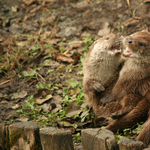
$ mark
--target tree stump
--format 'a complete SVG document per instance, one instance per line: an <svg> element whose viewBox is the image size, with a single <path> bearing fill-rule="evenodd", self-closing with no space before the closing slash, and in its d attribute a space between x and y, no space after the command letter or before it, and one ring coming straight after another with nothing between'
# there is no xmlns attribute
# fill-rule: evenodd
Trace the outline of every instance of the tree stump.
<svg viewBox="0 0 150 150"><path fill-rule="evenodd" d="M117 150L119 149L114 135L111 131L104 129L100 130L102 129L86 129L82 130L82 150Z"/></svg>
<svg viewBox="0 0 150 150"><path fill-rule="evenodd" d="M122 137L119 141L119 146L120 150L143 150L144 146L143 142L139 141L134 141L125 137Z"/></svg>
<svg viewBox="0 0 150 150"><path fill-rule="evenodd" d="M51 127L47 127L49 128L42 128L40 131L40 136L43 150L74 150L72 139L72 136L70 132L68 131L62 130L57 128Z"/></svg>
<svg viewBox="0 0 150 150"><path fill-rule="evenodd" d="M0 150L4 150L5 148L5 142L6 132L6 128L4 123L0 123Z"/></svg>
<svg viewBox="0 0 150 150"><path fill-rule="evenodd" d="M42 149L41 146L40 138L39 133L39 129L36 123L32 122L21 122L19 123L15 123L10 125L9 128L9 139L10 149L13 150L40 150Z"/></svg>

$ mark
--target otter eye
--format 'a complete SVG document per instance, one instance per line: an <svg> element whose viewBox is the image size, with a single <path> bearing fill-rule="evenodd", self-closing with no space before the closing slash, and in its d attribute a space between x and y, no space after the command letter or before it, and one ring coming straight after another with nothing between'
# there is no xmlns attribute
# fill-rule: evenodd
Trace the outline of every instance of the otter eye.
<svg viewBox="0 0 150 150"><path fill-rule="evenodd" d="M143 44L141 43L138 44L141 46L143 46Z"/></svg>
<svg viewBox="0 0 150 150"><path fill-rule="evenodd" d="M107 37L106 40L109 40L109 37Z"/></svg>

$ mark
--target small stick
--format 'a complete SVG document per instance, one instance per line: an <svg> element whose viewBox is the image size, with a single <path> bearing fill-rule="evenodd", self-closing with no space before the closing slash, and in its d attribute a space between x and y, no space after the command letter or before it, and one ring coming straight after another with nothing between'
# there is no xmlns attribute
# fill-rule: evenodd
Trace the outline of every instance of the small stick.
<svg viewBox="0 0 150 150"><path fill-rule="evenodd" d="M36 72L37 75L45 82L46 82L44 78L38 73ZM29 70L34 70L30 68L29 68Z"/></svg>
<svg viewBox="0 0 150 150"><path fill-rule="evenodd" d="M1 85L2 85L11 81L11 79L9 80L7 80L1 83L0 84Z"/></svg>
<svg viewBox="0 0 150 150"><path fill-rule="evenodd" d="M19 50L15 58L15 60L11 68L12 70L14 67L18 57L21 50L19 48Z"/></svg>

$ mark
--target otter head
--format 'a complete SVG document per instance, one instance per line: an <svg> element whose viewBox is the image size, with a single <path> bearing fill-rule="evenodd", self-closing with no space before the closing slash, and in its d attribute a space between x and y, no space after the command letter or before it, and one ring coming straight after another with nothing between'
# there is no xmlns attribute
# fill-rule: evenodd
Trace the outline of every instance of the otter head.
<svg viewBox="0 0 150 150"><path fill-rule="evenodd" d="M124 38L124 44L126 47L123 53L124 56L127 57L138 59L141 59L150 61L150 33L147 31L144 30L140 32L137 32L131 35Z"/></svg>
<svg viewBox="0 0 150 150"><path fill-rule="evenodd" d="M92 48L92 53L94 53L94 56L98 56L97 57L102 54L105 55L105 54L108 55L108 54L111 55L118 55L116 56L120 55L121 56L122 49L123 45L123 36L119 35L111 34L108 35L98 39L99 40L95 41L93 49Z"/></svg>
<svg viewBox="0 0 150 150"><path fill-rule="evenodd" d="M104 36L101 40L103 40L101 45L104 47L103 52L106 52L113 55L120 54L121 54L122 49L121 51L123 44L123 36L120 35L110 34L108 36Z"/></svg>

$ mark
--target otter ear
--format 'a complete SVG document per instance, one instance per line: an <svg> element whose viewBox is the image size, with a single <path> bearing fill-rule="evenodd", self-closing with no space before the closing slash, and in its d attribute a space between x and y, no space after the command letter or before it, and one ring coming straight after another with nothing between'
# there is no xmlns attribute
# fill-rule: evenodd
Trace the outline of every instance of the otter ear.
<svg viewBox="0 0 150 150"><path fill-rule="evenodd" d="M148 30L143 30L140 32L144 32L147 33L149 35L150 35L150 31L147 29Z"/></svg>
<svg viewBox="0 0 150 150"><path fill-rule="evenodd" d="M145 29L146 30L142 30L142 32L149 32L147 28L147 30Z"/></svg>

